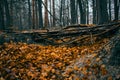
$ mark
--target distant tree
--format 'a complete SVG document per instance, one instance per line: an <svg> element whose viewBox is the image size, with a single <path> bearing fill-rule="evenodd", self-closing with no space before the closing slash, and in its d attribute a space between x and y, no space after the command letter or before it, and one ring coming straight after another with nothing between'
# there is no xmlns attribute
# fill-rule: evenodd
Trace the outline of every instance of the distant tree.
<svg viewBox="0 0 120 80"><path fill-rule="evenodd" d="M60 12L59 10L60 14L60 27L62 24L62 19L63 7L63 0L61 0L60 5Z"/></svg>
<svg viewBox="0 0 120 80"><path fill-rule="evenodd" d="M32 17L31 14L31 7L30 0L28 0L28 25L30 29L32 24L31 17Z"/></svg>
<svg viewBox="0 0 120 80"><path fill-rule="evenodd" d="M39 0L36 0L35 3L35 28L38 29L39 28L38 25L38 2L37 1Z"/></svg>
<svg viewBox="0 0 120 80"><path fill-rule="evenodd" d="M53 26L53 18L54 17L50 16L50 27ZM50 13L52 13L52 0L49 0L50 6Z"/></svg>
<svg viewBox="0 0 120 80"><path fill-rule="evenodd" d="M63 0L62 6L63 6L62 10L63 8L62 12L63 10L62 15L62 21L64 27L66 24L65 15L66 17L66 9L65 2L67 1Z"/></svg>
<svg viewBox="0 0 120 80"><path fill-rule="evenodd" d="M3 0L3 5L5 8L5 12L6 22L5 23L7 28L10 28L11 26L11 21L10 12L8 4L8 1L7 0Z"/></svg>
<svg viewBox="0 0 120 80"><path fill-rule="evenodd" d="M43 23L42 10L42 0L38 0L38 5L39 11L38 9L39 13L39 28L42 28L43 27Z"/></svg>
<svg viewBox="0 0 120 80"><path fill-rule="evenodd" d="M118 20L118 16L120 15L119 12L120 0L114 0L114 16L115 16L114 20Z"/></svg>
<svg viewBox="0 0 120 80"><path fill-rule="evenodd" d="M76 12L75 11L76 15L76 24L78 24L78 11L79 13L78 9L78 5L77 0L75 0L75 4L76 2L75 6Z"/></svg>
<svg viewBox="0 0 120 80"><path fill-rule="evenodd" d="M35 0L32 0L32 28L35 29Z"/></svg>
<svg viewBox="0 0 120 80"><path fill-rule="evenodd" d="M96 7L97 9L96 4L96 0L92 0L93 8L93 15L92 13L93 17L93 24L96 24L97 22L97 11Z"/></svg>
<svg viewBox="0 0 120 80"><path fill-rule="evenodd" d="M77 0L79 5L80 17L80 23L82 24L86 24L86 10L84 5L84 1L82 0Z"/></svg>
<svg viewBox="0 0 120 80"><path fill-rule="evenodd" d="M70 21L70 11L69 13L70 9L69 7L70 5L69 0L60 0L59 14L59 18L60 24L58 25L63 26L68 25ZM75 14L74 16L76 16Z"/></svg>
<svg viewBox="0 0 120 80"><path fill-rule="evenodd" d="M53 8L53 17L54 15L53 20L53 26L55 26L55 17L54 19L55 15L55 0L52 0L53 4L52 2Z"/></svg>
<svg viewBox="0 0 120 80"><path fill-rule="evenodd" d="M10 24L12 28L13 26L13 18L14 12L13 8L14 0L10 0Z"/></svg>
<svg viewBox="0 0 120 80"><path fill-rule="evenodd" d="M76 11L75 4L75 0L70 0L71 12L71 24L75 24L76 22ZM80 0L78 0L78 1L79 1Z"/></svg>
<svg viewBox="0 0 120 80"><path fill-rule="evenodd" d="M62 16L63 8L62 3L63 5L63 0L61 0L60 5L60 22L61 24L59 25L62 25Z"/></svg>
<svg viewBox="0 0 120 80"><path fill-rule="evenodd" d="M98 19L98 24L102 24L108 22L108 18L107 5L107 0L96 0L97 11Z"/></svg>
<svg viewBox="0 0 120 80"><path fill-rule="evenodd" d="M87 21L87 24L89 24L89 4L88 0L86 0L86 9L87 19L86 17Z"/></svg>
<svg viewBox="0 0 120 80"><path fill-rule="evenodd" d="M44 14L44 28L47 27L48 27L48 22L49 24L48 17L48 9L47 11L48 6L48 2L49 1L45 0L45 6L46 6Z"/></svg>
<svg viewBox="0 0 120 80"><path fill-rule="evenodd" d="M4 30L5 29L4 22L4 13L3 4L3 0L0 0L0 30Z"/></svg>
<svg viewBox="0 0 120 80"><path fill-rule="evenodd" d="M27 28L33 29L37 29L45 27L54 26L61 25L59 26L64 26L72 24L77 24L79 23L84 24L88 24L90 19L89 15L91 15L90 11L92 10L89 8L92 8L93 13L93 23L96 24L102 24L107 22L112 19L112 18L114 15L114 20L119 20L120 0L56 0L58 1L54 0L0 0L0 29L8 29L11 27L17 27L20 29L29 29ZM44 5L42 6L42 3ZM113 12L111 11L114 11L114 14ZM92 2L92 6L91 4ZM44 10L44 14L43 12ZM113 13L113 15L111 14ZM49 21L50 19L50 23ZM112 6L113 5L115 6Z"/></svg>
<svg viewBox="0 0 120 80"><path fill-rule="evenodd" d="M23 15L22 13L22 9L20 9L19 12L19 29L22 30L23 28L23 23L22 19ZM23 6L22 4L21 6Z"/></svg>
<svg viewBox="0 0 120 80"><path fill-rule="evenodd" d="M109 7L109 19L111 22L111 0L108 1Z"/></svg>
<svg viewBox="0 0 120 80"><path fill-rule="evenodd" d="M67 25L69 25L70 21L70 10L69 5L69 3L70 5L69 0L67 0ZM76 1L76 3L77 3L77 2ZM76 6L76 8L77 8L77 7ZM76 11L77 11L77 10L76 9Z"/></svg>

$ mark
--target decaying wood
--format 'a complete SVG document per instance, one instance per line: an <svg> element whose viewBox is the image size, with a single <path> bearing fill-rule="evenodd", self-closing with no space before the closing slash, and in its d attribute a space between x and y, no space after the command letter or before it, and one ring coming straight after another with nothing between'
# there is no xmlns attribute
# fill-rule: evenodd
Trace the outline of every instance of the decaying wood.
<svg viewBox="0 0 120 80"><path fill-rule="evenodd" d="M70 44L75 42L84 40L86 38L91 38L91 36L94 37L107 37L115 33L119 30L120 26L120 21L116 22L112 22L108 24L98 25L85 25L81 24L75 25L66 26L68 27L62 29L58 31L41 30L37 30L23 31L14 31L14 34L12 31L12 35L15 35L11 37L13 37L16 36L14 37L18 36L16 37L22 36L26 38L26 42L28 39L31 40L30 42L44 43L54 45L66 44ZM15 40L13 39L12 39L13 41Z"/></svg>
<svg viewBox="0 0 120 80"><path fill-rule="evenodd" d="M90 38L90 34L91 35L94 37L108 37L110 35L114 34L118 30L120 26L120 22L113 22L115 23L111 23L104 25L106 24L102 25L96 25L98 26L89 27L87 26L86 28L86 24L84 27L82 26L77 25L73 26L68 26L68 27L63 29L59 31L51 32L46 32L48 33L41 35L43 34L39 33L39 37L40 35L42 39L43 37L47 42L47 40L49 41L48 37L49 38L53 38L51 39L53 44L59 44L57 45L64 44L70 44L74 42L82 40L86 38ZM57 40L61 40L61 43L58 43L54 41ZM72 38L66 41L63 40L67 38ZM78 38L79 37L81 38Z"/></svg>

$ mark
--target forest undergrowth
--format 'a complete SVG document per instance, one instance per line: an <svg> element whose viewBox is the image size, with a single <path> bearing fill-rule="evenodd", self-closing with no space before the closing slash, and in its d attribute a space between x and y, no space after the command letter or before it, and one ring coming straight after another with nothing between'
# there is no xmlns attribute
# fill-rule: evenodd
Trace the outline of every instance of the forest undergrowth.
<svg viewBox="0 0 120 80"><path fill-rule="evenodd" d="M16 43L12 42L8 43L4 43L4 44L0 46L0 80L115 80L120 79L120 67L118 66L111 66L108 64L109 60L109 58L111 55L110 51L112 44L113 46L114 39L111 44L107 44L110 43L112 39L108 38L104 38L99 41L94 43L90 45L74 46L69 46L65 45L55 46L50 45L46 46L35 44L29 44L20 42Z"/></svg>

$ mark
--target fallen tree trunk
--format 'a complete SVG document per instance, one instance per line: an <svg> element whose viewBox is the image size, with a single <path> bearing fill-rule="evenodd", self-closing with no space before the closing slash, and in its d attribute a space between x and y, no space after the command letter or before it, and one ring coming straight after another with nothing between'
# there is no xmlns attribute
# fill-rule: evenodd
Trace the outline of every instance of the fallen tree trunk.
<svg viewBox="0 0 120 80"><path fill-rule="evenodd" d="M30 42L45 43L52 45L52 44L54 45L69 44L79 41L81 41L85 39L85 38L89 38L96 37L101 38L108 37L115 34L119 29L120 25L120 22L115 22L111 23L102 25L98 25L94 26L96 25L91 26L87 25L78 25L66 26L68 27L61 29L63 30L49 32L48 30L42 30L24 31L20 32L20 31L9 33L5 33L8 34L15 35L10 37L14 37L15 38L11 40L16 41L16 37L15 39L16 35L18 38L18 35L23 35L20 37L30 36L25 38L28 38L26 41L29 39L30 41ZM34 41L31 41L32 39ZM20 39L22 39L21 37ZM19 39L18 40L19 42Z"/></svg>
<svg viewBox="0 0 120 80"><path fill-rule="evenodd" d="M83 29L74 28L70 29L66 28L68 29L66 31L65 29L60 31L54 32L48 32L45 34L37 33L35 34L39 34L35 37L39 36L47 41L49 41L49 38L52 38L50 39L53 43L54 44L59 44L57 45L64 44L68 44L78 41L82 40L86 38L90 38L91 34L93 37L105 38L103 37L108 37L115 34L119 29L120 25L119 21L118 23L111 23L111 26L110 24L106 25L100 25L93 27L85 27L85 29L81 28ZM54 40L61 40L61 42L59 43ZM66 41L63 39L67 39L68 38L72 38ZM79 37L81 38L78 38Z"/></svg>

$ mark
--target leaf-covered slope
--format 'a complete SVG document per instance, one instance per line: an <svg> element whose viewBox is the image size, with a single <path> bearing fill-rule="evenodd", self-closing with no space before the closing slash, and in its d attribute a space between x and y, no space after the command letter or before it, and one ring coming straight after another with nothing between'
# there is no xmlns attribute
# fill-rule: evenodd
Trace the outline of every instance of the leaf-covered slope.
<svg viewBox="0 0 120 80"><path fill-rule="evenodd" d="M101 41L89 46L77 46L73 47L67 46L44 46L35 44L17 43L4 43L4 44L0 46L0 79L3 80L11 80L15 79L22 80L30 80L34 79L39 80L82 80L101 79L106 79L111 80L116 77L120 77L119 76L120 73L115 72L119 70L119 68L116 68L118 69L112 67L108 68L103 62L100 57L97 57L97 55L102 48L102 46L108 42L110 40L108 39L103 39ZM109 73L109 69L112 69L114 74ZM109 48L108 46L108 50L109 52Z"/></svg>

